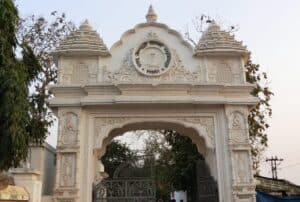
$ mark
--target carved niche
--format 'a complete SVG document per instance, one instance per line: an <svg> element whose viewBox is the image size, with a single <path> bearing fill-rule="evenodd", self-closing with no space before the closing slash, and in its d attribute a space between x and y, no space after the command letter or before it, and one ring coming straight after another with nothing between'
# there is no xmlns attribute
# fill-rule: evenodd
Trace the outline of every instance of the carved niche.
<svg viewBox="0 0 300 202"><path fill-rule="evenodd" d="M231 61L227 59L220 59L220 60L213 62L210 64L208 76L209 80L209 82L213 83L228 84L239 84L243 81L242 79L241 68L238 63L234 62L236 61Z"/></svg>
<svg viewBox="0 0 300 202"><path fill-rule="evenodd" d="M229 140L231 144L243 144L248 143L249 138L248 137L247 121L245 116L240 112L239 111L235 111L231 113L229 119Z"/></svg>
<svg viewBox="0 0 300 202"><path fill-rule="evenodd" d="M73 66L72 83L80 84L87 83L88 81L89 74L88 65L87 65L83 63L78 63Z"/></svg>
<svg viewBox="0 0 300 202"><path fill-rule="evenodd" d="M223 61L222 62L221 61L217 67L217 70L216 79L218 83L224 83L229 84L233 82L233 76L231 68L228 63L227 63Z"/></svg>
<svg viewBox="0 0 300 202"><path fill-rule="evenodd" d="M96 60L87 60L89 59L72 61L69 59L64 59L66 60L62 60L60 66L59 64L58 75L59 83L68 84L78 84L95 83L97 82L98 70L98 66Z"/></svg>
<svg viewBox="0 0 300 202"><path fill-rule="evenodd" d="M71 187L75 186L76 172L76 154L74 153L63 153L61 157L61 164L60 173L61 171L60 180L60 186L65 187Z"/></svg>
<svg viewBox="0 0 300 202"><path fill-rule="evenodd" d="M234 183L239 184L247 183L251 182L252 179L251 174L251 168L249 156L249 151L243 150L239 151L234 151L232 154L233 172Z"/></svg>
<svg viewBox="0 0 300 202"><path fill-rule="evenodd" d="M74 145L77 143L78 133L78 123L79 123L77 114L76 114L72 112L68 112L63 115L63 123L61 127L62 127L62 131L60 139L62 144L65 145Z"/></svg>

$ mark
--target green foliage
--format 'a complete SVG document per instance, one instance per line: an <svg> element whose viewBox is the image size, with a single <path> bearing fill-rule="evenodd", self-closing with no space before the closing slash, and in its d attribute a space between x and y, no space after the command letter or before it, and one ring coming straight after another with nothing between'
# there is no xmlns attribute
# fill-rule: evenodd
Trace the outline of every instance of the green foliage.
<svg viewBox="0 0 300 202"><path fill-rule="evenodd" d="M190 138L183 136L176 131L168 130L163 131L147 131L147 138L144 139L145 143L145 148L144 155L149 156L155 156L155 169L156 191L156 198L164 201L168 201L170 197L170 193L175 190L186 190L191 193L196 185L196 162L204 159L199 153L195 144L194 145ZM129 147L126 145L117 141L113 141L107 147L105 155L101 159L107 173L112 177L115 170L119 165L129 160L134 160L137 154L131 151Z"/></svg>
<svg viewBox="0 0 300 202"><path fill-rule="evenodd" d="M268 82L267 74L264 72L260 72L259 65L252 63L250 58L245 65L246 71L246 78L248 82L255 85L255 87L252 92L252 95L258 98L259 102L251 109L248 117L249 131L250 139L252 148L251 152L252 152L253 167L258 173L259 164L261 157L262 153L268 145L267 129L269 128L268 120L272 114L272 110L270 104L270 99L273 94L268 85L267 80Z"/></svg>
<svg viewBox="0 0 300 202"><path fill-rule="evenodd" d="M56 81L56 77L57 71L50 53L73 27L71 23L65 21L65 15L56 17L56 12L51 13L54 18L53 23L48 23L44 18L40 17L31 16L25 19L19 19L17 10L12 0L0 0L0 100L0 166L0 170L6 170L10 168L19 166L20 162L27 158L29 144L39 144L43 143L48 133L48 128L52 123L53 117L48 108L46 100L52 95L46 89L48 84ZM20 57L18 59L15 53L19 53Z"/></svg>
<svg viewBox="0 0 300 202"><path fill-rule="evenodd" d="M199 153L195 144L193 144L190 138L183 136L175 131L169 130L165 130L158 133L146 139L146 154L152 154L155 156L156 164L155 162L156 170L157 198L168 200L171 192L175 190L184 190L191 191L196 185L196 162L204 158Z"/></svg>
<svg viewBox="0 0 300 202"><path fill-rule="evenodd" d="M31 117L30 132L32 135L36 137L33 143L38 144L42 144L47 135L49 126L51 126L54 120L54 117L52 113L49 109L47 100L53 95L47 90L47 86L56 82L57 78L57 68L53 61L51 53L59 44L75 27L73 23L66 20L65 14L58 15L58 12L52 12L50 18L51 22L47 21L44 17L36 17L35 14L20 20L18 27L17 38L22 42L26 44L26 49L31 50L30 54L35 55L40 68L33 72L28 72L32 77L29 85L31 92L28 96L30 103L30 110L29 112ZM28 65L33 63L31 61L27 61Z"/></svg>
<svg viewBox="0 0 300 202"><path fill-rule="evenodd" d="M196 186L196 162L203 158L199 153L195 144L193 144L191 139L182 135L175 131L171 131L167 130L168 131L163 131L167 141L171 147L172 157L172 162L169 168L169 182L171 182L172 186L175 190L191 190L192 186Z"/></svg>
<svg viewBox="0 0 300 202"><path fill-rule="evenodd" d="M151 155L155 156L155 170L156 192L156 197L157 199L161 199L164 201L168 201L170 197L170 192L173 191L172 187L172 183L170 183L170 168L174 161L173 159L173 155L171 149L171 147L166 140L164 135L161 133L157 131L151 132L148 131L148 135L146 139L145 140L145 146L146 144L145 153L147 155Z"/></svg>
<svg viewBox="0 0 300 202"><path fill-rule="evenodd" d="M105 155L103 157L102 155L101 162L103 163L105 170L105 171L109 176L111 179L113 176L113 174L117 167L123 163L127 162L128 161L134 160L136 156L135 152L131 151L127 145L118 141L114 140L107 146Z"/></svg>
<svg viewBox="0 0 300 202"><path fill-rule="evenodd" d="M16 29L19 18L17 10L12 0L1 0L0 3L0 80L0 142L0 170L6 170L14 166L18 166L20 161L26 159L28 151L28 147L30 142L39 140L42 137L32 135L31 130L31 117L29 113L30 109L30 103L28 99L28 86L32 81L37 71L39 71L40 67L32 51L26 43L19 43L16 37ZM18 60L15 54L16 49L19 45L22 55L22 60Z"/></svg>

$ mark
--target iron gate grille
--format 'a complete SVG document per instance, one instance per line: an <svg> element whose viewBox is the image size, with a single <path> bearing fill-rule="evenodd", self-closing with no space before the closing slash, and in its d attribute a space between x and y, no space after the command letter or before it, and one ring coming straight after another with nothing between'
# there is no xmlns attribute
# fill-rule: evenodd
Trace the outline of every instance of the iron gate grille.
<svg viewBox="0 0 300 202"><path fill-rule="evenodd" d="M154 160L153 156L144 156L146 155L138 157L133 161L126 162L118 166L114 172L113 177L102 180L101 182L94 187L93 200L95 202L156 202L156 190L155 179L154 164Z"/></svg>
<svg viewBox="0 0 300 202"><path fill-rule="evenodd" d="M155 187L155 183L154 179L125 179L119 180L113 179L109 179L102 182L95 188L94 197L94 202L155 202L155 189L152 189Z"/></svg>

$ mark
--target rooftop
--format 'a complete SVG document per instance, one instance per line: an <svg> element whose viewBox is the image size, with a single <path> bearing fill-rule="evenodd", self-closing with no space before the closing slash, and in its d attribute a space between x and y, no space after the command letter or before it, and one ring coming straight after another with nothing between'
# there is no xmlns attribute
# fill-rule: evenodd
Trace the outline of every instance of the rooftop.
<svg viewBox="0 0 300 202"><path fill-rule="evenodd" d="M60 45L53 54L58 55L64 55L80 53L81 55L83 54L94 55L106 56L110 55L106 45L104 43L102 39L96 31L92 28L87 20L83 23L82 23L78 30L77 30L73 32L68 36L66 38Z"/></svg>
<svg viewBox="0 0 300 202"><path fill-rule="evenodd" d="M242 46L242 42L236 40L233 35L229 32L221 30L220 26L214 21L212 21L207 29L203 34L195 48L195 55L199 56L203 55L212 54L210 53L219 54L217 53L228 54L246 55L249 53L246 48L246 46Z"/></svg>

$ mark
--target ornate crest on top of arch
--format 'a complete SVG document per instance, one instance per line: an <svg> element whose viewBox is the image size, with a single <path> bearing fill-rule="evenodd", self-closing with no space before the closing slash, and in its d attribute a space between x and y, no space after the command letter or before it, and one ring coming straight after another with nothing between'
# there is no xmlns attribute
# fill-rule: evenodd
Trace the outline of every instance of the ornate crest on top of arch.
<svg viewBox="0 0 300 202"><path fill-rule="evenodd" d="M191 71L184 67L180 58L175 49L171 49L172 58L169 70L165 73L159 76L151 77L143 75L137 71L134 66L132 59L133 49L132 47L125 55L121 66L119 70L115 72L110 71L104 66L103 79L104 83L119 83L142 82L155 82L159 83L168 82L176 83L181 82L185 82L204 83L206 76L206 71L205 67L199 65L197 71ZM153 37L154 33L150 32L149 34Z"/></svg>
<svg viewBox="0 0 300 202"><path fill-rule="evenodd" d="M150 25L147 23L139 23L141 24L137 24L134 28L130 29L123 33L121 37L118 41L114 43L110 49L110 53L111 52L118 47L123 44L125 40L128 36L133 34L136 33L139 28L142 28L150 26L153 27L161 28L165 30L166 30L166 32L177 37L178 40L188 49L192 52L194 52L194 49L190 43L186 41L183 37L179 32L175 30L170 28L168 25L161 23L151 23L151 25ZM148 38L156 38L159 36L154 32L148 32L146 36Z"/></svg>

